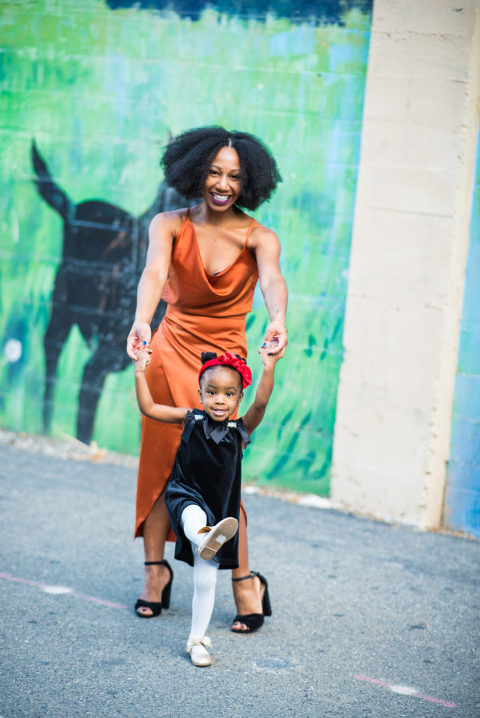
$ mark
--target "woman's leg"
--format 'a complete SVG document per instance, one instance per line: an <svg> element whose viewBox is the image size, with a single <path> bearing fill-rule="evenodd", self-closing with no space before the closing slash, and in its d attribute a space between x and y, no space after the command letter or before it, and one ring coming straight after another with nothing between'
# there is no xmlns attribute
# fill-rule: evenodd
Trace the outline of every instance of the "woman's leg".
<svg viewBox="0 0 480 718"><path fill-rule="evenodd" d="M261 595L262 585L258 577L252 577L252 579L232 583L234 599L238 615L247 615L257 613L262 613L262 597ZM239 521L239 568L232 570L232 578L240 578L249 575L250 571L249 564L246 513L241 505ZM232 626L238 630L245 630L246 626L237 621Z"/></svg>
<svg viewBox="0 0 480 718"><path fill-rule="evenodd" d="M170 525L168 512L162 495L155 503L144 523L143 530L145 561L158 561L164 558L164 548ZM161 602L163 589L170 579L170 573L167 567L162 565L145 566L145 582L140 598L150 602ZM137 612L145 616L152 616L152 610L145 606L137 608Z"/></svg>
<svg viewBox="0 0 480 718"><path fill-rule="evenodd" d="M159 561L163 559L165 542L170 531L170 540L175 540L170 530L170 522L163 495L163 491L170 475L181 434L181 425L162 424L144 416L142 420L142 436L139 459L137 495L137 510L135 536L144 536L145 561ZM155 402L171 406L175 405L159 357L159 352L155 352L151 364L147 367L146 374L149 387ZM145 566L145 582L140 598L149 602L161 602L163 589L170 579L170 573L167 567L161 565ZM139 607L136 612L147 617L152 615L151 608ZM160 497L152 504L153 498L160 492Z"/></svg>

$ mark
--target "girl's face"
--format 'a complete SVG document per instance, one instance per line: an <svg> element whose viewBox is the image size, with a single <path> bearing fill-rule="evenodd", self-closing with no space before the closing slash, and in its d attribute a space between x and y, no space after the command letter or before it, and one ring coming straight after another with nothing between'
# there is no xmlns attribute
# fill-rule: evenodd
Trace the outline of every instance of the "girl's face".
<svg viewBox="0 0 480 718"><path fill-rule="evenodd" d="M227 366L214 366L205 370L201 377L199 392L200 401L207 414L215 421L220 422L224 421L234 414L238 407L243 396L242 381L239 373L234 369Z"/></svg>
<svg viewBox="0 0 480 718"><path fill-rule="evenodd" d="M202 195L208 207L216 211L224 211L232 207L240 196L242 183L240 173L240 161L236 150L231 147L223 147L213 159L210 164L206 180L203 188Z"/></svg>

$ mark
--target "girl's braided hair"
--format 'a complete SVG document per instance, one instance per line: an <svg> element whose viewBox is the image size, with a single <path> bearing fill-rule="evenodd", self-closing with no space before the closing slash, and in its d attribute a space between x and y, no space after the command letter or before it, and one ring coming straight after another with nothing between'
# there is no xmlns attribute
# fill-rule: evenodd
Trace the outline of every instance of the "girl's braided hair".
<svg viewBox="0 0 480 718"><path fill-rule="evenodd" d="M216 353L212 352L202 352L201 355L201 359L202 365L209 361L213 359L216 359L218 355ZM246 361L246 359L238 354L235 354L236 357L241 360Z"/></svg>

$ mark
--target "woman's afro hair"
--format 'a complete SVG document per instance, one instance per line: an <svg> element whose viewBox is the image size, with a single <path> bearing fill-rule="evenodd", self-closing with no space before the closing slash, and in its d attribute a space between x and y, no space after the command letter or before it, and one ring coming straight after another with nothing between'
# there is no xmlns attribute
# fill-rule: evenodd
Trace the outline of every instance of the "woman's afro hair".
<svg viewBox="0 0 480 718"><path fill-rule="evenodd" d="M203 186L208 174L210 163L223 147L232 146L239 155L242 184L241 193L236 204L249 210L254 210L269 198L282 179L273 156L267 147L252 134L236 131L230 132L219 126L207 126L189 130L177 136L167 146L161 160L165 173L166 181L188 200L200 198Z"/></svg>

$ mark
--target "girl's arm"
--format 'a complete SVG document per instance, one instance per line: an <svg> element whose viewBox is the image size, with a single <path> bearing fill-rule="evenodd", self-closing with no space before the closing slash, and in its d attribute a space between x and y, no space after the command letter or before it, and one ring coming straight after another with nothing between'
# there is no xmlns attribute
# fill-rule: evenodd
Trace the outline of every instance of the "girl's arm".
<svg viewBox="0 0 480 718"><path fill-rule="evenodd" d="M274 373L276 364L282 355L269 353L273 347L264 345L259 351L264 367L256 392L255 398L253 403L243 417L244 424L249 434L253 432L261 422L263 418L274 387Z"/></svg>
<svg viewBox="0 0 480 718"><path fill-rule="evenodd" d="M181 212L166 212L157 215L152 219L149 229L149 242L146 263L138 285L137 296L137 305L135 319L127 339L127 353L134 361L143 340L150 344L151 336L150 323L160 300L168 275L173 242L176 233L181 223Z"/></svg>
<svg viewBox="0 0 480 718"><path fill-rule="evenodd" d="M171 423L183 423L188 409L186 408L174 407L155 403L153 400L145 378L145 368L150 360L149 354L144 351L138 351L138 358L135 362L135 386L138 405L141 413L148 417L162 422Z"/></svg>

